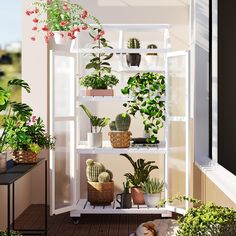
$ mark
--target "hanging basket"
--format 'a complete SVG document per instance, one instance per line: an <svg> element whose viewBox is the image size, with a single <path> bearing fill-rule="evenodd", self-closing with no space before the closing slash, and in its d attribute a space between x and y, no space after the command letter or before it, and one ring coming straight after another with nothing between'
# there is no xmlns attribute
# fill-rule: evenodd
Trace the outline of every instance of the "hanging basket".
<svg viewBox="0 0 236 236"><path fill-rule="evenodd" d="M113 203L114 197L114 182L106 182L102 183L96 182L92 182L88 181L87 185L88 197L87 195L88 201L92 205L110 205L112 201Z"/></svg>
<svg viewBox="0 0 236 236"><path fill-rule="evenodd" d="M37 163L37 158L38 160L37 154L35 152L29 151L19 150L21 151L13 151L13 160L17 163L26 164L30 164Z"/></svg>
<svg viewBox="0 0 236 236"><path fill-rule="evenodd" d="M110 140L111 144L113 148L126 148L130 147L130 142L132 133L129 131L111 131L113 132L109 132Z"/></svg>

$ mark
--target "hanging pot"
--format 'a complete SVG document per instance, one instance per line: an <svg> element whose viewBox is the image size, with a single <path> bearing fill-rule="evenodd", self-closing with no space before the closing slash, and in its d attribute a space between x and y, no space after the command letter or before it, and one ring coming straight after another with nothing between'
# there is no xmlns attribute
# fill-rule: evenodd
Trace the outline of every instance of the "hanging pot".
<svg viewBox="0 0 236 236"><path fill-rule="evenodd" d="M102 147L102 133L100 132L96 132L98 133L87 133L88 148L89 147Z"/></svg>
<svg viewBox="0 0 236 236"><path fill-rule="evenodd" d="M129 67L132 66L139 66L141 61L141 54L135 53L129 53L131 54L127 54L126 57L127 64Z"/></svg>
<svg viewBox="0 0 236 236"><path fill-rule="evenodd" d="M67 34L69 32L65 31L53 31L54 35L53 37L54 37L55 44L62 45L64 45L68 43L70 39L69 38Z"/></svg>
<svg viewBox="0 0 236 236"><path fill-rule="evenodd" d="M2 173L6 172L7 168L7 163L6 165L7 161L7 153L6 152L2 152L1 154L0 152L0 173Z"/></svg>

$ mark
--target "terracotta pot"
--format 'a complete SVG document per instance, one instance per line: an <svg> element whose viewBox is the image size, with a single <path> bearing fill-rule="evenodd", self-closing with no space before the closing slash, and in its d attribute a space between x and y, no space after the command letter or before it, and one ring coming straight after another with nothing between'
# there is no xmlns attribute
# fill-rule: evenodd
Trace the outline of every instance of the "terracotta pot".
<svg viewBox="0 0 236 236"><path fill-rule="evenodd" d="M86 89L86 96L113 96L114 94L114 93L113 89Z"/></svg>
<svg viewBox="0 0 236 236"><path fill-rule="evenodd" d="M131 190L131 194L133 201L133 203L137 205L141 205L145 204L144 197L144 195L142 191L141 187L132 187Z"/></svg>

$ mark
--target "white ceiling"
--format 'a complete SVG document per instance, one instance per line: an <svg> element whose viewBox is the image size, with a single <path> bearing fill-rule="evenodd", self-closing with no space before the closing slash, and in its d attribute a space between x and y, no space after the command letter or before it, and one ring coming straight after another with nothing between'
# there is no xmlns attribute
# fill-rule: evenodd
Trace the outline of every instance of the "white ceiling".
<svg viewBox="0 0 236 236"><path fill-rule="evenodd" d="M160 6L158 7L165 6L185 6L189 5L190 0L98 0L98 5L103 6L129 6L133 7L156 6Z"/></svg>

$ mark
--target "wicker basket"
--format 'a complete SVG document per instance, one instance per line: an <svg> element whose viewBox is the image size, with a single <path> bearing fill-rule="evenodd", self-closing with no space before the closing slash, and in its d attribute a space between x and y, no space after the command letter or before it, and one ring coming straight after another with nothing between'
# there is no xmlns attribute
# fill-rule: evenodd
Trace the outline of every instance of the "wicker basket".
<svg viewBox="0 0 236 236"><path fill-rule="evenodd" d="M87 195L88 201L92 205L110 205L112 201L113 203L114 197L114 182L106 182L102 183L96 182L90 182L88 181L87 185L88 197Z"/></svg>
<svg viewBox="0 0 236 236"><path fill-rule="evenodd" d="M17 163L28 164L32 164L37 162L37 154L31 151L26 151L23 150L19 151L13 151L13 160Z"/></svg>
<svg viewBox="0 0 236 236"><path fill-rule="evenodd" d="M110 140L111 144L113 148L126 148L130 147L130 142L132 133L129 131L111 131L113 132L109 132Z"/></svg>

